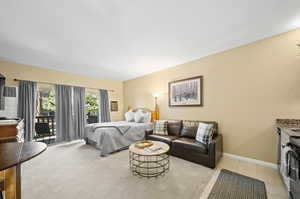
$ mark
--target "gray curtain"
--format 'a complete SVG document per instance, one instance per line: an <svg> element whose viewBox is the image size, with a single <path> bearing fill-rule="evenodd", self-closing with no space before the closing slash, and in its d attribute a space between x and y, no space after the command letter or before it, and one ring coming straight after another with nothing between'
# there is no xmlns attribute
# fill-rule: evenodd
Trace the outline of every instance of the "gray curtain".
<svg viewBox="0 0 300 199"><path fill-rule="evenodd" d="M74 140L75 139L75 135L73 126L73 122L72 117L73 119L72 112L72 87L70 86L60 85L56 85L55 88L55 93L56 111L56 115L55 119L56 123L56 130L57 142L68 141Z"/></svg>
<svg viewBox="0 0 300 199"><path fill-rule="evenodd" d="M24 137L25 141L32 141L34 134L34 126L36 110L36 102L37 90L37 86L36 82L26 81L20 81L19 84L18 106L18 117L24 119Z"/></svg>
<svg viewBox="0 0 300 199"><path fill-rule="evenodd" d="M108 92L107 90L100 89L100 121L103 122L110 122L111 120L109 107L109 103Z"/></svg>
<svg viewBox="0 0 300 199"><path fill-rule="evenodd" d="M0 78L0 110L4 110L5 108L5 101L4 94L5 82L5 78Z"/></svg>
<svg viewBox="0 0 300 199"><path fill-rule="evenodd" d="M75 139L81 139L83 138L85 123L85 88L79 87L74 87L73 94L73 101L74 119L74 127Z"/></svg>

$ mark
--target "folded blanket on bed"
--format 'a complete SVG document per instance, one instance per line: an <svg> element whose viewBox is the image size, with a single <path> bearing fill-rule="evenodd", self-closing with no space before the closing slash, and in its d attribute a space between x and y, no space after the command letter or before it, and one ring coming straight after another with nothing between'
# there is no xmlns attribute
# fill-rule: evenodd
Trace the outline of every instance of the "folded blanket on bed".
<svg viewBox="0 0 300 199"><path fill-rule="evenodd" d="M121 135L125 135L131 127L127 125L121 126L114 126L110 124L101 124L103 125L98 124L100 125L94 125L92 128L93 133L94 131L95 133L96 129L103 128L113 128L117 130Z"/></svg>
<svg viewBox="0 0 300 199"><path fill-rule="evenodd" d="M101 155L104 156L115 151L128 147L129 145L133 143L144 139L145 135L145 130L149 130L153 129L152 123L138 123L122 121L117 122L103 123L88 124L85 128L84 139L89 140L95 143L97 148L101 151Z"/></svg>

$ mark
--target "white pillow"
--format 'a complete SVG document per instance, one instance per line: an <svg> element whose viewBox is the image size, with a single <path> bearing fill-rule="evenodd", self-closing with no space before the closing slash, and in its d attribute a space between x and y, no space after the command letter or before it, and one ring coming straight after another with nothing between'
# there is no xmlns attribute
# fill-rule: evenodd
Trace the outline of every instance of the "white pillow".
<svg viewBox="0 0 300 199"><path fill-rule="evenodd" d="M146 123L150 123L151 121L151 112L142 113L144 114L144 121L142 122Z"/></svg>
<svg viewBox="0 0 300 199"><path fill-rule="evenodd" d="M131 110L125 113L125 118L127 122L134 122L135 120L135 113Z"/></svg>
<svg viewBox="0 0 300 199"><path fill-rule="evenodd" d="M213 135L213 124L201 123L200 121L198 128L196 136L196 140L204 144L209 144L211 142Z"/></svg>
<svg viewBox="0 0 300 199"><path fill-rule="evenodd" d="M144 121L144 113L143 112L139 110L140 111L137 111L134 115L134 121L137 123L143 123Z"/></svg>

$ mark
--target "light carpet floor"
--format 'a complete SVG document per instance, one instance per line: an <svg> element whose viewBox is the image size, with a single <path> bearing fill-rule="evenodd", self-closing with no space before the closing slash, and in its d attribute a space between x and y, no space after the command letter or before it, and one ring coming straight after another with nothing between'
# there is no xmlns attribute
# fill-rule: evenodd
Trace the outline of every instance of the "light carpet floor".
<svg viewBox="0 0 300 199"><path fill-rule="evenodd" d="M202 193L216 171L175 157L171 157L170 171L164 177L160 177L156 179L148 179L140 178L131 175L128 165L128 150L122 151L111 155L107 157L99 157L99 151L79 141L75 142L51 146L41 155L23 165L22 174L22 193L24 199L127 199L199 199Z"/></svg>

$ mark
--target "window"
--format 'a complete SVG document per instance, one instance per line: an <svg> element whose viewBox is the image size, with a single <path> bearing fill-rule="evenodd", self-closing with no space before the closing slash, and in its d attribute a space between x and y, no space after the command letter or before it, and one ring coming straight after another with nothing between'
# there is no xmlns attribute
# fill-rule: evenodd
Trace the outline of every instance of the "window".
<svg viewBox="0 0 300 199"><path fill-rule="evenodd" d="M88 124L95 123L99 122L99 94L98 90L94 89L86 89L86 104L87 122Z"/></svg>
<svg viewBox="0 0 300 199"><path fill-rule="evenodd" d="M44 116L55 115L55 92L54 85L42 84L38 84L38 101L37 105L38 105L37 111L37 115L40 116Z"/></svg>
<svg viewBox="0 0 300 199"><path fill-rule="evenodd" d="M55 120L55 108L56 110L55 101L55 90L54 85L38 83L37 86L37 109L35 124L35 134L34 138L38 141L42 141L49 144L55 142L56 137Z"/></svg>

